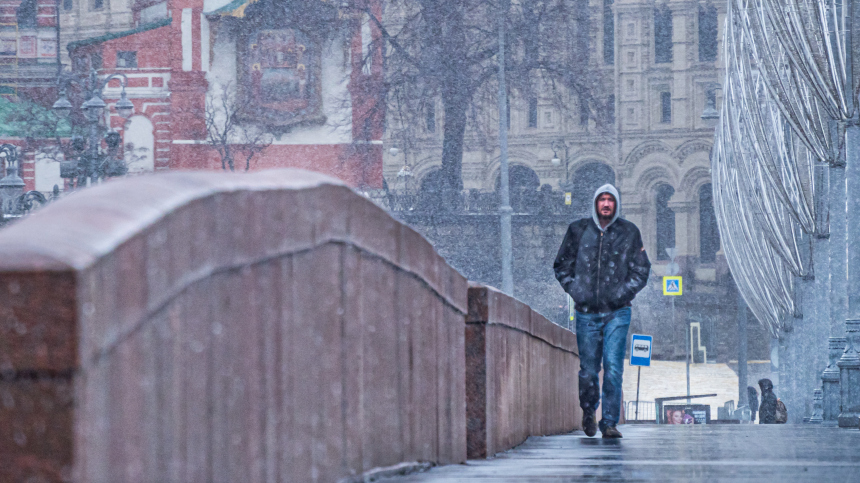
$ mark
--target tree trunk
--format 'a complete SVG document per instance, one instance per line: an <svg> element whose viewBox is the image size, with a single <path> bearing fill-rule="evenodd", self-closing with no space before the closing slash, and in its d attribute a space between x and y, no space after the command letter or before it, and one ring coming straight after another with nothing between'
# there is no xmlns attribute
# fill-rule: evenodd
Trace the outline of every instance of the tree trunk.
<svg viewBox="0 0 860 483"><path fill-rule="evenodd" d="M468 101L466 94L456 91L443 93L444 121L442 163L443 183L443 199L447 208L456 209L459 205L459 199L463 188L462 175L463 144L466 126Z"/></svg>
<svg viewBox="0 0 860 483"><path fill-rule="evenodd" d="M442 167L443 177L443 188L442 199L446 209L455 210L460 208L460 198L463 187L462 178L462 170L463 144L467 120L467 111L471 98L472 84L474 80L470 78L471 66L467 63L468 45L462 5L457 8L447 8L440 1L432 18L438 19L441 30L434 42L440 42L438 67L442 75L441 94L444 112Z"/></svg>

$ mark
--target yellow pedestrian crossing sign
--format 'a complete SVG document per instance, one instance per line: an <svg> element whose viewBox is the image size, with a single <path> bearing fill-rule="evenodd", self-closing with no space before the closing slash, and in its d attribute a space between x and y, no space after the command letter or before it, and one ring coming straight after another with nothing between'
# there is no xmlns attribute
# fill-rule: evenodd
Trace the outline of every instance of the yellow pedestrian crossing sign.
<svg viewBox="0 0 860 483"><path fill-rule="evenodd" d="M682 280L682 276L664 276L663 279L663 294L669 296L678 296L682 295L683 289Z"/></svg>

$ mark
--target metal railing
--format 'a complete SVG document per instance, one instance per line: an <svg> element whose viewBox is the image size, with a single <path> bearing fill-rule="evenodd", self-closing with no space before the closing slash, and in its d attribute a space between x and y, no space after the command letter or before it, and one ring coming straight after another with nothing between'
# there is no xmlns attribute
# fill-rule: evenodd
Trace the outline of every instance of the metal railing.
<svg viewBox="0 0 860 483"><path fill-rule="evenodd" d="M638 415L637 412L637 401L626 401L625 406L625 419L628 421L632 421L636 420L641 421L656 421L655 402L653 401L638 401Z"/></svg>

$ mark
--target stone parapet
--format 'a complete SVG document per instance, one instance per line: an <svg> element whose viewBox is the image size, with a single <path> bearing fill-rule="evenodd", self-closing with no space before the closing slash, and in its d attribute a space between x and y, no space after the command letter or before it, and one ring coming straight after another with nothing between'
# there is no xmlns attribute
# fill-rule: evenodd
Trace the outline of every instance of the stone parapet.
<svg viewBox="0 0 860 483"><path fill-rule="evenodd" d="M335 179L300 170L278 170L251 174L173 173L112 181L74 194L0 231L0 296L4 301L0 323L0 397L0 481L40 477L40 481L336 481L405 462L457 463L466 459L464 318L467 311L467 280L445 263L425 239Z"/></svg>
<svg viewBox="0 0 860 483"><path fill-rule="evenodd" d="M468 291L468 313L466 317L467 442L469 458L484 458L516 446L532 435L546 435L568 432L579 428L581 413L578 402L578 384L579 358L575 334L549 321L525 304L491 287L470 283Z"/></svg>

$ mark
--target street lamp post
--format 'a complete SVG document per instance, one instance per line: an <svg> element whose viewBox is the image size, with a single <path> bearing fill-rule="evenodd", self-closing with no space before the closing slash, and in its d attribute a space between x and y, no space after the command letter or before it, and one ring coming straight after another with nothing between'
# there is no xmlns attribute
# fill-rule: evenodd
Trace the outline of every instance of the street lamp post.
<svg viewBox="0 0 860 483"><path fill-rule="evenodd" d="M25 183L19 175L19 164L18 150L17 146L10 144L2 144L0 147L0 154L5 170L5 175L0 181L0 197L2 197L2 211L3 215L17 215L18 200L24 192Z"/></svg>
<svg viewBox="0 0 860 483"><path fill-rule="evenodd" d="M566 189L570 183L569 176L569 154L568 152L569 148L563 139L552 141L551 148L553 152L553 157L551 160L551 164L557 167L561 165L562 159L559 158L559 154L563 149L564 153L565 176L564 180L560 185L560 189Z"/></svg>
<svg viewBox="0 0 860 483"><path fill-rule="evenodd" d="M510 0L503 0L500 6L498 22L498 34L499 42L498 63L499 91L498 95L499 115L500 172L500 219L502 282L502 291L507 294L513 296L512 253L512 208L510 204L508 160L507 117L507 98L505 56L506 18L510 4Z"/></svg>
<svg viewBox="0 0 860 483"><path fill-rule="evenodd" d="M400 208L405 211L413 210L412 209L414 205L412 201L410 190L410 181L413 177L413 173L409 165L404 160L404 164L398 172L397 177L403 184L403 193L401 197L402 202L400 204Z"/></svg>
<svg viewBox="0 0 860 483"><path fill-rule="evenodd" d="M100 151L103 114L107 106L103 99L103 91L112 79L117 78L121 80L121 99L116 102L115 109L122 118L127 119L133 114L134 106L128 99L126 94L127 78L123 73L113 73L101 81L94 70L92 70L85 86L89 99L82 104L81 108L90 128L86 142L81 138L73 139L71 148L78 153L77 159L65 162L61 168L61 177L77 179L76 187L92 184L106 177L124 175L127 170L124 164L115 159L121 139L118 132L110 131L103 137L108 147L108 154L103 156ZM81 82L70 75L61 75L58 81L61 86L60 97L53 105L53 110L58 117L65 118L69 116L72 110L72 105L66 97L66 87L71 84Z"/></svg>
<svg viewBox="0 0 860 483"><path fill-rule="evenodd" d="M35 203L42 205L47 203L47 199L39 192L34 190L24 193L25 183L20 176L21 169L20 164L19 148L11 144L1 144L0 149L0 162L5 170L5 175L0 181L0 225L4 224L8 219L21 217L27 212L33 209Z"/></svg>

